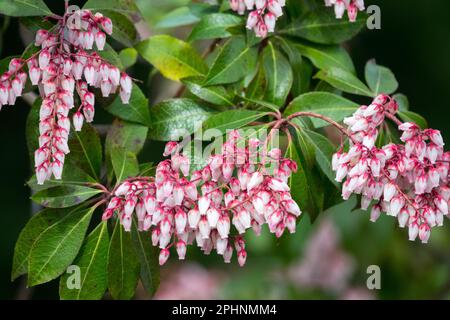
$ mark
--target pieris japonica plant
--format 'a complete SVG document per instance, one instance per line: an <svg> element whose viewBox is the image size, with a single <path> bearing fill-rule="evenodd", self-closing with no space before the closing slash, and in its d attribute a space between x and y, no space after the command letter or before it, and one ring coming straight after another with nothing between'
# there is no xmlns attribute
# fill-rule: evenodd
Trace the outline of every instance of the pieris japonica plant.
<svg viewBox="0 0 450 320"><path fill-rule="evenodd" d="M448 212L450 193L448 175L450 158L439 130L429 129L421 116L409 110L406 96L397 92L398 84L393 72L371 60L365 66L365 81L359 80L351 58L342 44L357 35L365 25L364 1L350 0L285 1L277 0L225 0L207 3L195 23L186 17L173 18L179 11L169 13L159 21L162 26L190 30L189 36L183 40L164 34L149 37L137 6L131 0L60 2L62 14L53 13L43 0L0 3L0 13L17 18L33 39L20 56L6 57L0 61L0 105L5 109L24 100L32 105L27 122L27 141L33 164L29 184L32 194L31 199L43 208L31 218L18 237L13 261L12 280L26 273L28 286L34 286L59 278L61 299L102 299L107 291L113 299L132 299L139 281L151 296L159 288L159 266L190 258L198 251L218 256L232 268L250 263L252 250L247 235L267 233L289 241L291 233L303 231L296 225L301 218L313 221L325 210L351 198L358 200L362 209L370 211L368 219L375 221L384 213L397 219L399 226L407 228L409 240L432 241L431 229L443 225ZM72 286L68 266L79 268L80 285ZM156 99L149 92L166 92L173 83L179 86L175 93ZM342 19L346 10L349 21Z"/></svg>

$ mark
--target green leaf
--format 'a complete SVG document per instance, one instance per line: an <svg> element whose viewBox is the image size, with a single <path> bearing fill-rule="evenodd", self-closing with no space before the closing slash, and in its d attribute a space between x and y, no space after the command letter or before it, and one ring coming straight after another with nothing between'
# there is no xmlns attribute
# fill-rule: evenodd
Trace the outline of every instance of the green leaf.
<svg viewBox="0 0 450 320"><path fill-rule="evenodd" d="M96 11L101 10L113 10L113 11L132 16L140 12L134 0L88 0L83 7L83 9L88 9Z"/></svg>
<svg viewBox="0 0 450 320"><path fill-rule="evenodd" d="M201 125L201 123L211 116L212 112L210 108L201 105L190 99L169 99L156 105L150 109L151 118L150 137L155 140L161 140L165 141L172 140L178 140L179 138L192 133Z"/></svg>
<svg viewBox="0 0 450 320"><path fill-rule="evenodd" d="M340 96L331 93L323 92L310 92L297 97L289 104L284 113L285 116L293 114L297 112L307 111L312 112L326 116L337 122L342 121L345 117L354 113L359 106L359 105ZM315 128L320 128L329 125L327 122L317 118L310 118Z"/></svg>
<svg viewBox="0 0 450 320"><path fill-rule="evenodd" d="M19 18L20 23L22 24L30 31L34 34L35 33L40 29L44 29L48 30L55 26L50 22L50 21L42 19L42 17L37 16L33 16L31 17L23 17Z"/></svg>
<svg viewBox="0 0 450 320"><path fill-rule="evenodd" d="M83 242L92 214L96 207L87 209L78 210L67 215L53 224L43 232L33 246L29 257L28 272L28 285L32 286L44 283L54 279L63 273L75 258Z"/></svg>
<svg viewBox="0 0 450 320"><path fill-rule="evenodd" d="M148 126L150 125L150 120L148 100L137 85L133 84L130 100L128 104L123 104L121 99L118 95L111 104L105 107L106 110L112 114L124 120L135 122Z"/></svg>
<svg viewBox="0 0 450 320"><path fill-rule="evenodd" d="M375 60L373 59L368 61L365 67L365 75L366 81L369 87L373 92L375 96L382 93L389 95L396 91L398 87L398 83L394 75L391 70L383 66L377 65Z"/></svg>
<svg viewBox="0 0 450 320"><path fill-rule="evenodd" d="M399 107L399 111L408 111L410 106L409 101L407 96L401 93L399 93L394 95L393 94L393 99L397 102Z"/></svg>
<svg viewBox="0 0 450 320"><path fill-rule="evenodd" d="M243 19L240 17L233 14L219 13L214 13L205 16L196 24L188 38L188 41L192 41L204 39L226 38L232 35L228 30L228 28L239 26L243 24Z"/></svg>
<svg viewBox="0 0 450 320"><path fill-rule="evenodd" d="M305 137L301 137L304 133L298 129L291 128L293 138L293 142L288 147L285 155L296 162L298 167L298 171L292 174L289 183L291 190L291 194L293 198L299 205L303 212L307 212L313 222L317 217L322 210L324 195L323 190L321 190L321 182L319 176L314 168L311 168L306 159L314 156L311 152L313 151L312 146L299 142L299 136L302 140L307 141Z"/></svg>
<svg viewBox="0 0 450 320"><path fill-rule="evenodd" d="M315 151L315 158L319 167L327 177L334 185L339 186L335 180L335 175L332 169L331 164L331 160L336 148L332 144L327 138L320 134L310 130L303 129L303 131L310 144L314 147Z"/></svg>
<svg viewBox="0 0 450 320"><path fill-rule="evenodd" d="M52 13L45 3L41 0L2 0L0 3L0 13L9 16L19 17L22 16L40 16L51 15Z"/></svg>
<svg viewBox="0 0 450 320"><path fill-rule="evenodd" d="M202 80L195 78L187 78L183 80L183 82L191 93L203 100L212 104L223 106L233 106L232 97L230 93L222 86L202 86Z"/></svg>
<svg viewBox="0 0 450 320"><path fill-rule="evenodd" d="M119 146L123 148L127 151L137 154L141 151L145 143L148 131L148 127L137 124L127 122L116 119L113 123L112 126L108 132L105 143L105 153L110 155L110 151L113 146Z"/></svg>
<svg viewBox="0 0 450 320"><path fill-rule="evenodd" d="M324 70L334 67L342 69L354 74L355 70L352 60L348 53L343 47L339 46L327 46L304 42L295 42L294 47L298 49L301 54L311 60L312 63L318 68Z"/></svg>
<svg viewBox="0 0 450 320"><path fill-rule="evenodd" d="M246 42L245 37L241 36L237 36L230 39L221 47L206 77L204 85L208 86L212 85L234 83L245 77L248 71L248 65L252 54L256 54L256 48L248 48Z"/></svg>
<svg viewBox="0 0 450 320"><path fill-rule="evenodd" d="M22 230L15 245L11 278L12 281L21 275L27 273L29 256L32 248L34 244L45 231L51 227L65 216L79 209L79 207L74 208L62 209L51 209L47 208L40 211L31 218Z"/></svg>
<svg viewBox="0 0 450 320"><path fill-rule="evenodd" d="M332 67L326 70L319 71L315 77L324 81L325 81L334 87L338 89L352 94L373 97L374 95L369 88L354 75L347 71L337 68Z"/></svg>
<svg viewBox="0 0 450 320"><path fill-rule="evenodd" d="M263 65L266 77L267 84L265 98L266 101L271 102L279 106L283 105L292 86L293 80L293 76L292 69L288 61L279 51L274 48L273 43L269 41L268 46L264 49L263 56Z"/></svg>
<svg viewBox="0 0 450 320"><path fill-rule="evenodd" d="M203 124L203 130L205 131L209 129L215 129L225 134L227 130L237 129L242 127L268 114L267 112L255 111L241 109L239 110L230 110L214 114L206 120Z"/></svg>
<svg viewBox="0 0 450 320"><path fill-rule="evenodd" d="M68 145L69 143L70 154L67 158L67 160L73 163L98 181L100 176L100 172L102 164L102 148L99 135L95 129L89 124L85 124L80 132L72 130L70 135Z"/></svg>
<svg viewBox="0 0 450 320"><path fill-rule="evenodd" d="M106 221L103 221L95 228L85 240L78 255L73 263L80 268L80 288L69 288L67 284L72 274L64 273L60 280L59 293L61 300L98 300L102 298L107 288L107 260L109 245L109 235Z"/></svg>
<svg viewBox="0 0 450 320"><path fill-rule="evenodd" d="M40 107L42 103L42 100L39 96L35 101L29 111L26 122L26 138L29 157L30 159L34 159L34 154L35 150L39 148L39 143L38 139L40 135L39 128L38 123L39 125L39 117ZM34 160L32 160L32 161L34 165ZM64 169L63 172L64 175Z"/></svg>
<svg viewBox="0 0 450 320"><path fill-rule="evenodd" d="M167 35L156 35L135 45L137 50L143 58L153 64L161 73L165 77L172 80L179 81L180 79L192 76L200 76L206 74L207 70L207 67L205 63L198 53L187 43Z"/></svg>
<svg viewBox="0 0 450 320"><path fill-rule="evenodd" d="M127 151L120 147L116 146L111 149L111 159L113 168L117 179L117 183L122 182L125 178L136 176L139 172L139 165L135 154L129 151Z"/></svg>
<svg viewBox="0 0 450 320"><path fill-rule="evenodd" d="M130 232L125 232L118 219L111 239L108 256L108 288L113 298L119 300L130 299L134 296L139 277L140 269L140 264L137 256L134 250Z"/></svg>
<svg viewBox="0 0 450 320"><path fill-rule="evenodd" d="M155 174L157 165L156 165L152 162L147 162L145 163L140 163L139 166L139 176L154 176Z"/></svg>
<svg viewBox="0 0 450 320"><path fill-rule="evenodd" d="M110 36L121 43L126 46L132 46L137 42L138 36L136 29L133 23L127 15L118 12L111 8L111 10L107 9L103 9L99 11L104 15L111 19L113 26L113 32Z"/></svg>
<svg viewBox="0 0 450 320"><path fill-rule="evenodd" d="M365 24L367 16L362 13L358 14L358 18L355 22L351 22L346 19L336 19L332 10L325 10L321 9L308 12L283 29L279 30L279 34L289 35L291 36L303 38L321 44L338 44L348 40L355 36L363 27Z"/></svg>
<svg viewBox="0 0 450 320"><path fill-rule="evenodd" d="M31 199L37 203L45 207L54 208L62 208L74 206L81 203L90 198L102 192L101 190L79 185L62 185L42 190L34 194Z"/></svg>
<svg viewBox="0 0 450 320"><path fill-rule="evenodd" d="M205 3L191 3L186 6L178 7L165 15L159 20L155 26L157 28L170 28L188 25L198 22L202 16L210 12L214 12L216 8L215 7Z"/></svg>
<svg viewBox="0 0 450 320"><path fill-rule="evenodd" d="M156 247L152 245L151 240L151 231L138 231L136 224L136 221L134 221L132 226L131 233L134 248L140 261L140 278L144 287L150 296L154 295L159 286L160 281L159 272L159 251Z"/></svg>
<svg viewBox="0 0 450 320"><path fill-rule="evenodd" d="M119 54L119 57L121 61L124 68L125 69L126 69L132 66L136 63L138 55L138 53L136 49L134 48L126 48L122 50L121 50Z"/></svg>
<svg viewBox="0 0 450 320"><path fill-rule="evenodd" d="M424 129L428 128L428 125L427 120L420 115L416 113L409 111L401 111L403 112L398 112L398 115L401 120L405 122L413 122L417 124L420 128Z"/></svg>

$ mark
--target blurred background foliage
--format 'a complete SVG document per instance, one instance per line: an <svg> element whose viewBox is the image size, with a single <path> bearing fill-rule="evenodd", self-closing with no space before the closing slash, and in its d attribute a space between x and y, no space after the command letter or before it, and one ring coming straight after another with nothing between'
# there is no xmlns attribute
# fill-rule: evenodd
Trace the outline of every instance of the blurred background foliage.
<svg viewBox="0 0 450 320"><path fill-rule="evenodd" d="M294 235L286 235L277 240L266 232L259 238L249 236L247 245L249 256L245 268L240 269L236 264L224 265L221 258L214 255L204 256L191 247L186 263L175 260L161 270L161 287L156 298L167 298L298 299L331 298L418 299L450 299L450 228L449 223L433 232L429 245L407 242L407 232L398 228L391 217L384 216L375 224L368 222L368 213L353 210L355 202L350 201L325 212L312 226L307 215L302 218ZM380 5L382 14L382 30L366 30L346 45L361 76L366 60L375 58L379 64L387 66L394 72L400 84L399 91L408 96L412 110L424 116L432 127L441 130L445 140L450 142L450 127L448 123L450 106L450 21L448 17L450 2L445 0L430 0L426 6L422 0L399 1L383 0L366 0L366 5L375 4ZM58 281L27 290L23 281L10 282L11 263L15 241L32 212L29 190L24 184L31 174L25 139L25 120L30 107L21 99L16 106L2 110L0 114L1 169L0 200L0 224L3 229L0 235L0 299L7 299L58 299ZM163 15L188 3L188 0L136 0L149 26L148 31L153 34L170 32L179 37L185 37L189 28L165 29L160 20ZM0 17L0 56L5 57L20 53L24 46L24 35L17 20ZM177 88L162 78L146 91L152 103L171 96ZM381 290L366 289L367 269L371 264L381 267ZM149 142L140 156L147 161L157 160L162 144ZM137 78L146 79L152 70L147 64L139 63L131 70ZM96 115L96 123L107 123L112 119L105 111ZM53 10L61 11L62 1L46 1ZM146 298L143 291L136 298ZM195 11L191 19L196 22Z"/></svg>

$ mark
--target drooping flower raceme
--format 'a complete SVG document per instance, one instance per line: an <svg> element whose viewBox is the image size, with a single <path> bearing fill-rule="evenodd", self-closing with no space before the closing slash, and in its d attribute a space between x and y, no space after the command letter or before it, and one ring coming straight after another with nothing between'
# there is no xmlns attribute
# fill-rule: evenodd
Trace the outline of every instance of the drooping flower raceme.
<svg viewBox="0 0 450 320"><path fill-rule="evenodd" d="M356 21L358 11L362 11L365 10L364 0L325 0L325 5L329 7L334 6L335 15L337 19L342 19L344 15L345 11L347 11L348 19L352 22Z"/></svg>
<svg viewBox="0 0 450 320"><path fill-rule="evenodd" d="M267 36L268 32L274 32L275 28L276 20L283 15L282 9L285 5L285 0L229 0L231 9L241 15L244 15L246 11L250 11L248 15L246 28L254 31L257 37L261 37L263 38Z"/></svg>
<svg viewBox="0 0 450 320"><path fill-rule="evenodd" d="M280 238L286 228L293 234L296 227L296 219L302 212L291 196L287 182L291 173L297 170L296 162L282 157L280 149L275 148L263 154L261 163L254 163L253 158L260 143L258 139L250 139L247 147L239 147L237 142L242 140L237 132L233 131L228 140L223 144L221 153L210 156L207 166L190 174L190 163L188 158L180 152L177 142L168 142L164 155L172 157L158 164L154 178L138 177L125 181L116 188L102 218L107 220L116 214L125 230L129 231L132 226L133 217L137 222L139 230L151 230L153 245L161 248L159 260L161 265L167 261L170 247L175 246L179 259L184 259L187 245L195 243L208 255L213 249L229 263L235 248L239 264L244 265L247 255L243 236L248 228L252 228L256 234L260 234L262 225L267 223L270 231ZM266 163L272 164L269 169Z"/></svg>
<svg viewBox="0 0 450 320"><path fill-rule="evenodd" d="M72 116L73 124L76 131L80 131L84 121L89 122L93 121L95 98L94 93L89 90L89 86L101 89L102 96L106 97L120 89L120 96L123 103L128 103L131 94L132 82L130 77L109 63L93 50L95 46L100 51L105 48L106 34L111 34L113 26L110 19L98 13L94 15L88 10L82 10L75 13L64 15L59 21L54 31L40 30L36 33L35 45L41 49L27 59L16 58L11 60L8 71L0 76L0 105L13 105L17 97L21 96L28 77L24 69L28 68L29 77L32 85L38 85L42 98L39 117L39 148L35 152L35 166L37 181L41 185L53 175L57 180L61 178L65 156L69 153L68 138L71 125L68 114L75 104L74 91L79 96L80 104Z"/></svg>
<svg viewBox="0 0 450 320"><path fill-rule="evenodd" d="M415 240L417 235L424 244L429 240L431 227L443 226L444 216L449 216L449 205L450 191L448 178L450 162L450 153L443 150L444 143L439 130L429 129L421 130L415 123L402 123L393 116L398 110L396 102L389 97L381 94L368 106L361 106L353 116L345 119L344 123L348 125L350 144L348 152L338 152L333 156L332 165L336 173L336 180L343 183L342 195L344 199L348 199L352 193L361 194L361 206L365 211L374 200L371 212L371 221L376 221L382 212L398 218L399 227L409 227L409 240ZM393 119L402 133L401 138L402 144L390 143L379 148L374 145L378 135L378 129L383 123L386 117Z"/></svg>

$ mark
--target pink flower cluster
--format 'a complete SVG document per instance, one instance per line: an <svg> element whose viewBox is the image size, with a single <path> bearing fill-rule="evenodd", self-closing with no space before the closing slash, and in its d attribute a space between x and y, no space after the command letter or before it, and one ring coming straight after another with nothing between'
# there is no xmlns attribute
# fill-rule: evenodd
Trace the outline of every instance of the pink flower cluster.
<svg viewBox="0 0 450 320"><path fill-rule="evenodd" d="M248 16L246 27L251 30L253 29L257 37L265 38L269 32L274 32L276 21L283 13L282 9L285 5L285 0L229 0L231 9L241 15L243 16L246 10L251 11Z"/></svg>
<svg viewBox="0 0 450 320"><path fill-rule="evenodd" d="M337 19L342 19L346 10L348 15L349 21L355 22L357 17L358 11L364 11L365 9L364 0L325 0L325 5L329 7L334 6L335 15Z"/></svg>
<svg viewBox="0 0 450 320"><path fill-rule="evenodd" d="M376 221L382 211L391 216L397 217L400 227L409 227L409 238L412 242L418 236L423 243L427 243L430 236L431 228L443 225L444 216L450 217L448 208L450 196L449 179L450 153L443 150L444 143L439 130L429 129L422 130L415 124L410 122L402 123L393 115L398 111L397 103L388 96L380 95L368 106L361 106L352 117L347 118L343 121L348 126L350 141L350 147L348 152L338 152L333 156L332 163L333 170L336 171L336 180L343 183L342 195L344 199L348 199L352 193L361 195L361 206L365 211L374 199L371 211L371 221ZM395 121L402 133L401 138L402 144L390 143L379 148L374 145L378 135L378 129L383 123L387 117Z"/></svg>
<svg viewBox="0 0 450 320"><path fill-rule="evenodd" d="M237 131L233 131L222 147L222 153L210 156L207 166L190 174L190 160L180 152L180 146L175 142L169 142L163 155L172 157L158 164L155 177L148 178L136 177L123 182L113 191L113 195L103 215L103 219L110 219L115 213L126 231L130 231L134 212L140 230L151 230L152 245L161 247L159 261L162 266L169 258L169 247L175 246L179 259L184 259L187 246L196 242L205 254L209 254L213 249L229 263L235 247L239 264L243 267L247 255L243 236L250 227L259 235L263 224L267 223L270 231L280 238L286 228L292 233L296 230L296 219L302 212L291 196L287 180L292 172L298 170L295 161L281 157L281 149L274 148L262 156L266 159L257 164L253 160L261 141L251 138L246 147L239 147L237 142L242 140Z"/></svg>
<svg viewBox="0 0 450 320"><path fill-rule="evenodd" d="M55 31L39 30L36 35L35 45L42 48L28 59L12 59L9 66L9 70L0 77L0 106L6 104L14 104L17 97L21 96L28 75L22 70L27 66L31 85L38 85L42 98L42 104L40 109L39 132L39 147L35 152L35 170L38 184L42 184L53 176L57 179L61 178L65 156L69 153L68 140L71 125L69 118L69 112L74 106L74 91L80 97L80 105L72 115L73 125L76 131L80 131L84 121L89 122L93 121L95 98L94 93L89 91L89 86L100 88L103 96L106 97L116 92L119 87L123 103L128 103L131 94L132 82L130 77L103 59L94 51L88 52L84 50L92 50L94 43L99 51L104 49L107 34L112 34L112 24L110 19L98 13L94 15L89 10L83 10L71 15L66 13L59 21Z"/></svg>

